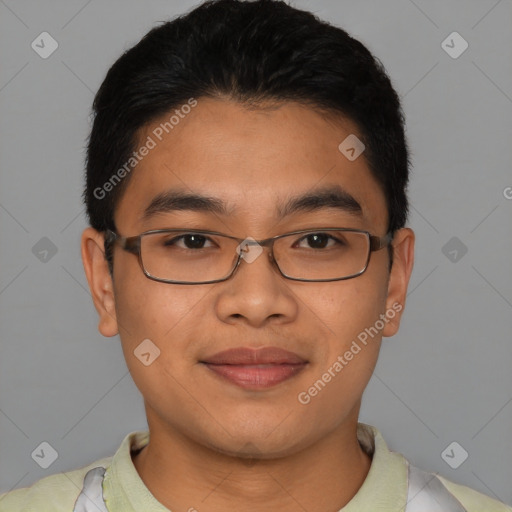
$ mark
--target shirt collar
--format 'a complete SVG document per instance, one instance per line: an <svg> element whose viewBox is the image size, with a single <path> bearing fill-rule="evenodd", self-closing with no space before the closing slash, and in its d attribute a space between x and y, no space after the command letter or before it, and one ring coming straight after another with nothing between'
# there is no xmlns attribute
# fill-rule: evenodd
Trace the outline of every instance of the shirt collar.
<svg viewBox="0 0 512 512"><path fill-rule="evenodd" d="M360 445L373 459L367 476L361 487L349 503L338 512L387 512L400 511L405 508L407 496L407 462L401 454L390 451L379 431L374 427L359 422L357 429L357 435ZM149 443L149 431L136 431L127 435L114 456L111 463L106 472L103 484L104 498L109 510L115 511L132 512L143 510L150 512L168 512L170 511L155 499L140 477L132 461L131 452L138 451Z"/></svg>

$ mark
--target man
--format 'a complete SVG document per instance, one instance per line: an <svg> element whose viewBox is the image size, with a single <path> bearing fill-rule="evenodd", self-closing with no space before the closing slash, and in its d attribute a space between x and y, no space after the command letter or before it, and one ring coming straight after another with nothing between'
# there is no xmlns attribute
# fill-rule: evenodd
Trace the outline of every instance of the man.
<svg viewBox="0 0 512 512"><path fill-rule="evenodd" d="M414 234L407 226L408 155L399 100L384 70L363 45L344 32L282 2L221 0L205 3L187 15L154 29L112 66L94 101L94 123L89 141L85 201L91 226L81 236L84 267L99 318L99 330L105 337L119 334L128 368L144 399L149 431L128 434L116 454L74 472L45 478L30 488L13 491L0 499L0 511L243 511L446 512L512 511L493 499L411 466L403 456L389 451L377 428L357 423L362 395L376 364L382 336L393 336L398 330L413 264Z"/></svg>

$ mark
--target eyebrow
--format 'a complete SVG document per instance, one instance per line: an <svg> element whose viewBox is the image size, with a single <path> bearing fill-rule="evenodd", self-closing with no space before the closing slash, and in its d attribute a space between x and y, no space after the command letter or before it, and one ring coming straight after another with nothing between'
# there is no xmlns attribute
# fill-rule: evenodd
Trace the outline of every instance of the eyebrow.
<svg viewBox="0 0 512 512"><path fill-rule="evenodd" d="M334 209L360 217L362 216L362 207L356 199L339 185L330 185L311 190L301 195L289 198L284 204L278 205L277 210L278 219L282 219L297 213L318 211L328 209ZM161 193L154 197L144 211L141 219L145 221L159 214L169 213L173 211L192 211L210 213L226 216L232 215L236 212L236 207L228 205L219 198L172 189Z"/></svg>
<svg viewBox="0 0 512 512"><path fill-rule="evenodd" d="M359 202L348 192L338 185L331 185L311 190L302 195L290 198L283 206L278 206L278 217L281 219L296 213L305 212L311 212L330 208L340 210L345 213L349 213L361 217L362 215L362 208Z"/></svg>

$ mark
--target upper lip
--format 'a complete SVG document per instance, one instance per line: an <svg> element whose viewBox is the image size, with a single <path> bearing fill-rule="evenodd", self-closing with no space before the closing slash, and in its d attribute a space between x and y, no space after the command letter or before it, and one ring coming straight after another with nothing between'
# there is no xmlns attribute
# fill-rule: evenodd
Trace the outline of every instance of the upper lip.
<svg viewBox="0 0 512 512"><path fill-rule="evenodd" d="M219 352L202 360L201 362L210 364L223 365L248 365L271 364L305 364L307 361L295 353L276 347L264 347L256 349L244 347L239 347Z"/></svg>

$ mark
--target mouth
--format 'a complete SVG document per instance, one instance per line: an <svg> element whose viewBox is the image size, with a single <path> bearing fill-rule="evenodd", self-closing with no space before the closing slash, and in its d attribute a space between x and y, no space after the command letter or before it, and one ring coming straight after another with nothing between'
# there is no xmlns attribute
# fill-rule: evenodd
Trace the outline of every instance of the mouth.
<svg viewBox="0 0 512 512"><path fill-rule="evenodd" d="M296 354L276 347L265 347L258 349L252 349L241 347L220 352L199 362L218 376L242 388L250 390L263 390L277 385L293 377L299 373L307 366L308 362Z"/></svg>

